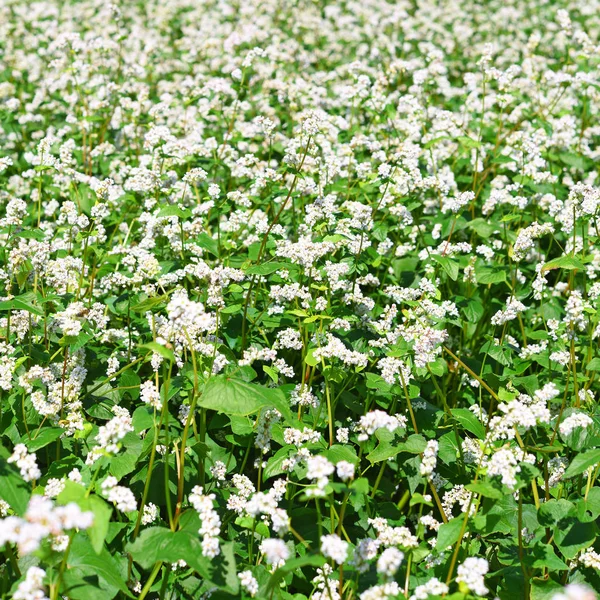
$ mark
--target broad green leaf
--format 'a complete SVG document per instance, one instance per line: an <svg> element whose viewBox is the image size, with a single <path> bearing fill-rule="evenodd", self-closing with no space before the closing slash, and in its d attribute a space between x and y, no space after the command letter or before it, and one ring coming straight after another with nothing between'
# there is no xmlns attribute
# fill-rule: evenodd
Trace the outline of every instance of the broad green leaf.
<svg viewBox="0 0 600 600"><path fill-rule="evenodd" d="M119 569L117 562L105 548L98 554L86 536L82 533L77 533L74 537L67 559L67 564L68 568L77 568L83 573L92 578L97 577L103 580L112 591L111 598L115 596L119 591L132 599L133 595L129 591Z"/></svg>
<svg viewBox="0 0 600 600"><path fill-rule="evenodd" d="M32 432L32 439L30 440L28 436L23 436L22 441L27 447L30 452L35 452L53 442L57 440L61 435L65 433L65 430L59 427L45 427L36 432L37 431Z"/></svg>
<svg viewBox="0 0 600 600"><path fill-rule="evenodd" d="M96 495L92 495L79 503L82 510L90 510L94 515L93 525L87 531L89 537L94 550L97 554L101 554L108 531L109 527L110 518L112 514L112 508L106 502Z"/></svg>
<svg viewBox="0 0 600 600"><path fill-rule="evenodd" d="M458 279L459 269L458 263L449 257L434 254L430 256L443 267L442 268L454 282Z"/></svg>
<svg viewBox="0 0 600 600"><path fill-rule="evenodd" d="M246 269L246 275L254 275L265 276L277 271L284 269L289 269L294 265L290 265L290 263L276 262L267 262L265 263L251 266Z"/></svg>
<svg viewBox="0 0 600 600"><path fill-rule="evenodd" d="M459 516L441 525L438 531L436 547L440 552L453 545L458 541L464 521L464 516Z"/></svg>
<svg viewBox="0 0 600 600"><path fill-rule="evenodd" d="M197 402L199 406L227 414L243 416L255 413L264 408L275 409L287 418L291 419L289 404L281 389L268 388L258 384L250 383L240 379L225 375L218 375L210 378Z"/></svg>
<svg viewBox="0 0 600 600"><path fill-rule="evenodd" d="M562 256L545 263L542 269L544 271L560 268L568 270L577 269L582 270L586 267L580 260L575 257L571 256Z"/></svg>
<svg viewBox="0 0 600 600"><path fill-rule="evenodd" d="M479 420L469 409L461 408L451 409L451 413L458 422L468 431L476 436L480 439L485 439L485 429L483 425Z"/></svg>
<svg viewBox="0 0 600 600"><path fill-rule="evenodd" d="M180 207L173 205L162 208L159 212L157 216L160 217L171 217L176 216L182 220L188 218L190 215L190 211L181 209Z"/></svg>
<svg viewBox="0 0 600 600"><path fill-rule="evenodd" d="M600 371L600 358L596 357L587 363L586 369L590 371Z"/></svg>
<svg viewBox="0 0 600 600"><path fill-rule="evenodd" d="M267 594L265 597L272 595L272 590L277 589L282 581L288 574L304 567L311 567L314 569L321 567L328 561L321 555L304 555L306 556L291 559L286 562L283 566L279 568L272 574L266 587Z"/></svg>
<svg viewBox="0 0 600 600"><path fill-rule="evenodd" d="M496 499L501 499L504 495L501 489L499 489L489 482L479 481L481 482L472 483L465 486L466 489L470 491L485 497Z"/></svg>
<svg viewBox="0 0 600 600"><path fill-rule="evenodd" d="M555 596L557 594L563 590L563 586L551 579L536 578L532 578L531 583L531 600L552 600Z"/></svg>
<svg viewBox="0 0 600 600"><path fill-rule="evenodd" d="M34 293L29 293L14 297L10 300L2 301L0 303L0 311L19 310L23 310L39 316L45 315L42 309L32 304L32 302L35 298Z"/></svg>
<svg viewBox="0 0 600 600"><path fill-rule="evenodd" d="M468 136L460 136L456 138L460 145L468 149L481 147L482 143Z"/></svg>
<svg viewBox="0 0 600 600"><path fill-rule="evenodd" d="M582 523L572 518L569 525L563 525L556 527L554 532L556 544L564 557L569 560L573 559L583 550L591 546L595 541L598 530L595 523Z"/></svg>
<svg viewBox="0 0 600 600"><path fill-rule="evenodd" d="M119 479L132 472L142 451L143 442L140 436L133 432L128 432L121 441L123 447L120 452L111 458L109 468L110 473Z"/></svg>
<svg viewBox="0 0 600 600"><path fill-rule="evenodd" d="M138 347L141 349L151 351L163 357L172 362L175 360L173 352L169 349L162 345L156 342L149 342Z"/></svg>
<svg viewBox="0 0 600 600"><path fill-rule="evenodd" d="M575 504L564 499L551 499L541 504L538 510L538 518L541 525L548 526L555 526L565 519L575 514Z"/></svg>
<svg viewBox="0 0 600 600"><path fill-rule="evenodd" d="M600 462L600 449L594 449L587 452L578 454L572 461L567 468L564 475L565 478L573 477L582 473L590 467L594 466Z"/></svg>
<svg viewBox="0 0 600 600"><path fill-rule="evenodd" d="M534 548L527 548L526 559L527 564L534 568L539 569L547 568L552 571L561 571L568 570L569 568L566 563L557 556L552 546L547 544L537 544Z"/></svg>
<svg viewBox="0 0 600 600"><path fill-rule="evenodd" d="M464 306L462 310L467 320L472 323L476 323L480 320L484 313L484 308L482 304L476 300L471 300Z"/></svg>
<svg viewBox="0 0 600 600"><path fill-rule="evenodd" d="M22 515L26 510L30 496L30 487L20 476L11 464L7 463L3 455L0 459L0 498L9 504L17 514ZM7 458L10 455L6 453Z"/></svg>
<svg viewBox="0 0 600 600"><path fill-rule="evenodd" d="M222 589L237 593L239 582L236 575L235 559L231 542L221 544L221 554L216 560L203 556L200 535L186 531L173 532L167 528L159 527L151 527L144 530L134 542L127 544L126 549L137 563L145 569L149 569L159 561L169 564L182 559L202 577Z"/></svg>
<svg viewBox="0 0 600 600"><path fill-rule="evenodd" d="M487 285L501 283L506 281L506 272L502 270L496 270L490 267L476 267L475 272L476 279L479 284Z"/></svg>

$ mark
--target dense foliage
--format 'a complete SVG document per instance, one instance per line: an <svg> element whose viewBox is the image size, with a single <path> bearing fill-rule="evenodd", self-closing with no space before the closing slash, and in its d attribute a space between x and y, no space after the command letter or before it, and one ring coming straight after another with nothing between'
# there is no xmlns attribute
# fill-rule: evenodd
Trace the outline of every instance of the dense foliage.
<svg viewBox="0 0 600 600"><path fill-rule="evenodd" d="M593 600L600 589L600 413L596 399L600 378L599 56L600 6L597 1L434 1L125 0L114 6L99 0L29 2L1 0L0 22L0 594L19 600L71 600L248 598L297 600L474 599Z"/></svg>

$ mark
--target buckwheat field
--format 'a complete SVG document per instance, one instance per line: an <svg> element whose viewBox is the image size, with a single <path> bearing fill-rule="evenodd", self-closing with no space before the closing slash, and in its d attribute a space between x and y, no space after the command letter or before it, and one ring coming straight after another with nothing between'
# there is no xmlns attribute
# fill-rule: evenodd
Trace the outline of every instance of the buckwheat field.
<svg viewBox="0 0 600 600"><path fill-rule="evenodd" d="M5 600L207 599L312 600L595 600L600 587L600 145L600 2L594 0L385 1L247 0L0 1L0 595Z"/></svg>

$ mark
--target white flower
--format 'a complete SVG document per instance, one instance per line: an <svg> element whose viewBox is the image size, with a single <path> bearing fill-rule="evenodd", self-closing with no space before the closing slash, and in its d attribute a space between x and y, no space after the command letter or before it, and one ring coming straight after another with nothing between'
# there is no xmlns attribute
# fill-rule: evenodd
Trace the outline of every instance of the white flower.
<svg viewBox="0 0 600 600"><path fill-rule="evenodd" d="M337 475L342 481L346 481L353 478L355 473L355 465L347 461L339 461L336 465L336 469Z"/></svg>
<svg viewBox="0 0 600 600"><path fill-rule="evenodd" d="M26 445L21 443L16 445L11 456L7 460L7 462L12 463L14 462L20 470L21 477L26 481L31 481L39 479L41 476L41 472L38 467L35 454L29 454Z"/></svg>
<svg viewBox="0 0 600 600"><path fill-rule="evenodd" d="M401 551L393 547L389 547L383 551L377 562L377 572L389 578L393 577L401 565L404 555Z"/></svg>
<svg viewBox="0 0 600 600"><path fill-rule="evenodd" d="M13 600L48 600L48 597L46 596L43 583L46 573L43 569L35 566L30 566L25 575L25 579L20 583L12 596Z"/></svg>
<svg viewBox="0 0 600 600"><path fill-rule="evenodd" d="M399 415L392 416L381 410L377 409L368 413L360 418L357 428L359 432L358 440L363 441L369 439L369 436L379 429L385 428L393 433L396 429L405 427L407 421L406 417Z"/></svg>
<svg viewBox="0 0 600 600"><path fill-rule="evenodd" d="M559 426L559 430L562 436L569 436L573 431L575 429L579 427L585 429L593 424L593 420L586 414L581 412L574 412L562 421Z"/></svg>
<svg viewBox="0 0 600 600"><path fill-rule="evenodd" d="M462 208L468 204L475 198L475 194L471 191L459 193L455 198L444 198L442 204L442 211L445 213L450 211L457 214L460 210Z"/></svg>
<svg viewBox="0 0 600 600"><path fill-rule="evenodd" d="M158 516L159 511L158 507L154 504L150 502L144 506L143 514L142 517L141 522L143 525L147 525L155 521Z"/></svg>
<svg viewBox="0 0 600 600"><path fill-rule="evenodd" d="M199 533L202 537L202 549L203 555L213 559L220 554L220 546L218 538L221 526L221 521L218 513L214 510L213 503L216 498L214 494L205 495L201 486L195 486L192 491L189 497L190 503L199 514L202 524Z"/></svg>
<svg viewBox="0 0 600 600"><path fill-rule="evenodd" d="M137 509L137 501L132 491L128 487L116 485L118 482L116 478L112 476L108 476L101 484L101 488L108 501L114 503L118 510L124 512L131 512Z"/></svg>
<svg viewBox="0 0 600 600"><path fill-rule="evenodd" d="M290 551L284 541L276 538L267 538L262 541L260 545L260 551L265 555L265 559L268 564L273 566L276 568L284 564L286 560L290 557Z"/></svg>
<svg viewBox="0 0 600 600"><path fill-rule="evenodd" d="M584 585L576 583L571 583L565 587L562 591L554 594L551 598L551 600L597 600L597 597L593 590Z"/></svg>
<svg viewBox="0 0 600 600"><path fill-rule="evenodd" d="M481 596L487 595L488 591L484 581L484 575L489 571L489 565L486 559L474 557L468 557L458 568L456 581L464 583L469 590L475 594Z"/></svg>
<svg viewBox="0 0 600 600"><path fill-rule="evenodd" d="M258 591L259 587L256 578L253 576L251 571L248 570L238 573L238 577L240 580L240 584L243 589L252 597L254 597Z"/></svg>
<svg viewBox="0 0 600 600"><path fill-rule="evenodd" d="M449 592L449 587L444 583L440 582L437 578L434 577L424 584L417 586L414 591L413 595L411 595L410 600L426 600L431 595L440 596Z"/></svg>
<svg viewBox="0 0 600 600"><path fill-rule="evenodd" d="M329 558L338 564L342 564L346 561L348 556L349 544L341 539L337 534L331 534L322 536L320 542L321 551L325 557Z"/></svg>
<svg viewBox="0 0 600 600"><path fill-rule="evenodd" d="M427 444L422 456L420 468L420 474L428 478L433 474L437 463L437 454L439 445L436 440L429 440Z"/></svg>
<svg viewBox="0 0 600 600"><path fill-rule="evenodd" d="M162 401L159 393L154 382L149 380L140 385L140 399L145 403L157 410L161 410L162 406Z"/></svg>

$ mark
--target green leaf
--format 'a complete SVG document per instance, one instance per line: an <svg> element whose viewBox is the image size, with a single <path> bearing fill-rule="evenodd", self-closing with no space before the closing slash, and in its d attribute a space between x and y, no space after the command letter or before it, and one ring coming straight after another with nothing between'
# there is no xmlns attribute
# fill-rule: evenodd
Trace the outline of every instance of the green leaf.
<svg viewBox="0 0 600 600"><path fill-rule="evenodd" d="M278 262L267 262L265 263L251 266L246 269L246 275L254 275L265 276L270 274L276 271L284 269L289 269L293 266L288 263Z"/></svg>
<svg viewBox="0 0 600 600"><path fill-rule="evenodd" d="M93 548L96 554L101 554L109 527L109 524L112 513L112 508L103 500L98 496L92 495L85 499L88 501L80 503L82 509L91 511L94 515L94 520L92 525L87 531L89 537Z"/></svg>
<svg viewBox="0 0 600 600"><path fill-rule="evenodd" d="M100 555L104 546L104 541L108 533L112 508L103 499L96 495L86 495L86 491L84 487L77 483L67 480L63 489L57 498L57 504L64 505L74 502L84 511L91 511L94 516L93 524L87 531L92 547L96 554Z"/></svg>
<svg viewBox="0 0 600 600"><path fill-rule="evenodd" d="M502 270L496 270L490 267L475 267L475 275L478 283L484 285L501 283L506 281L506 272Z"/></svg>
<svg viewBox="0 0 600 600"><path fill-rule="evenodd" d="M312 348L307 351L305 358L305 362L308 366L315 367L320 362L314 357L314 353L316 349L317 348Z"/></svg>
<svg viewBox="0 0 600 600"><path fill-rule="evenodd" d="M239 584L237 577L232 543L221 543L221 555L215 560L203 556L200 537L196 534L183 530L175 532L163 527L151 527L144 530L135 541L126 545L126 551L130 553L135 561L145 569L149 569L155 564L160 561L170 564L182 559L202 577L222 589L237 593Z"/></svg>
<svg viewBox="0 0 600 600"><path fill-rule="evenodd" d="M341 461L346 461L356 465L358 464L358 457L355 450L350 446L346 445L334 444L324 453L326 457L331 463L336 464Z"/></svg>
<svg viewBox="0 0 600 600"><path fill-rule="evenodd" d="M173 205L161 209L156 217L171 217L176 216L182 220L188 218L190 215L190 211L181 209L180 207Z"/></svg>
<svg viewBox="0 0 600 600"><path fill-rule="evenodd" d="M482 143L470 137L466 136L458 136L457 140L461 146L469 149L481 147Z"/></svg>
<svg viewBox="0 0 600 600"><path fill-rule="evenodd" d="M219 252L219 245L217 240L215 240L206 233L202 233L197 236L196 241L198 245L209 252L215 256L218 256Z"/></svg>
<svg viewBox="0 0 600 600"><path fill-rule="evenodd" d="M565 472L564 477L567 478L573 477L582 473L588 469L588 468L593 466L600 462L600 449L595 449L587 452L578 454L569 465Z"/></svg>
<svg viewBox="0 0 600 600"><path fill-rule="evenodd" d="M434 254L430 256L443 267L442 268L454 282L457 280L459 272L459 267L457 262L447 257L439 255Z"/></svg>
<svg viewBox="0 0 600 600"><path fill-rule="evenodd" d="M566 559L571 560L575 558L579 552L589 547L594 543L597 533L597 526L593 523L582 523L573 518L570 525L556 527L554 531L556 545Z"/></svg>
<svg viewBox="0 0 600 600"><path fill-rule="evenodd" d="M380 462L392 458L401 452L405 452L413 454L419 454L423 452L427 443L426 439L421 434L411 434L404 443L400 442L393 445L387 441L383 441L372 451L367 455L367 459L372 463Z"/></svg>
<svg viewBox="0 0 600 600"><path fill-rule="evenodd" d="M98 555L89 540L81 533L77 533L74 538L67 559L68 568L78 568L79 570L92 578L96 576L104 581L112 591L110 598L114 597L119 591L129 597L133 597L120 574L117 562L109 552L104 548Z"/></svg>
<svg viewBox="0 0 600 600"><path fill-rule="evenodd" d="M600 358L593 358L592 360L587 363L586 369L590 371L600 371Z"/></svg>
<svg viewBox="0 0 600 600"><path fill-rule="evenodd" d="M562 256L548 262L543 265L542 271L546 271L554 269L560 268L568 270L576 269L583 270L585 267L583 263L578 259L572 256Z"/></svg>
<svg viewBox="0 0 600 600"><path fill-rule="evenodd" d="M30 490L28 485L3 457L0 457L0 498L9 504L17 514L21 515L26 511L30 495ZM10 455L3 449L7 457Z"/></svg>
<svg viewBox="0 0 600 600"><path fill-rule="evenodd" d="M13 233L14 236L26 239L35 239L39 241L43 241L46 237L44 232L40 229L36 230L25 230L18 232Z"/></svg>
<svg viewBox="0 0 600 600"><path fill-rule="evenodd" d="M501 499L504 495L502 491L489 482L475 482L477 483L472 483L465 486L466 489L482 496L494 499Z"/></svg>
<svg viewBox="0 0 600 600"><path fill-rule="evenodd" d="M484 308L482 304L476 300L471 300L462 309L466 319L472 323L477 323L482 317L484 313Z"/></svg>
<svg viewBox="0 0 600 600"><path fill-rule="evenodd" d="M44 313L39 307L34 306L31 302L35 297L33 293L29 293L14 297L10 300L0 302L0 311L19 310L24 310L43 317Z"/></svg>
<svg viewBox="0 0 600 600"><path fill-rule="evenodd" d="M23 436L22 441L27 447L30 452L35 452L53 442L57 440L65 431L65 430L59 427L56 428L52 427L47 427L39 430L37 434L33 433L31 441L28 436Z"/></svg>
<svg viewBox="0 0 600 600"><path fill-rule="evenodd" d="M175 360L173 352L169 349L162 345L156 342L150 342L139 346L139 348L151 351L155 353L172 362Z"/></svg>
<svg viewBox="0 0 600 600"><path fill-rule="evenodd" d="M440 552L453 545L458 541L464 520L464 516L460 516L452 519L446 523L442 524L439 529L437 538L436 547Z"/></svg>
<svg viewBox="0 0 600 600"><path fill-rule="evenodd" d="M133 411L132 422L135 434L139 434L144 431L154 426L154 409L148 406L140 406Z"/></svg>
<svg viewBox="0 0 600 600"><path fill-rule="evenodd" d="M563 591L563 586L551 579L532 578L531 583L531 600L551 600L559 592Z"/></svg>
<svg viewBox="0 0 600 600"><path fill-rule="evenodd" d="M261 385L247 382L243 380L225 375L218 375L210 378L206 384L203 392L198 401L199 406L230 415L244 416L258 412L263 408L276 409L288 419L292 420L288 400L279 388L268 388Z"/></svg>
<svg viewBox="0 0 600 600"><path fill-rule="evenodd" d="M272 590L278 589L279 585L288 574L304 567L309 567L318 568L323 566L328 561L321 555L307 555L289 560L281 567L276 570L271 576L266 587L266 593L262 597L267 598L272 597Z"/></svg>
<svg viewBox="0 0 600 600"><path fill-rule="evenodd" d="M163 304L168 300L169 296L165 294L158 296L150 297L130 307L130 309L132 312L144 314L149 311L156 310L157 307Z"/></svg>
<svg viewBox="0 0 600 600"><path fill-rule="evenodd" d="M132 472L142 451L143 442L140 436L133 432L128 432L121 441L124 447L116 456L112 457L110 462L109 469L110 473L119 479Z"/></svg>
<svg viewBox="0 0 600 600"><path fill-rule="evenodd" d="M570 152L563 152L558 154L558 158L562 162L568 166L573 167L581 171L586 171L592 163L591 161L582 155Z"/></svg>
<svg viewBox="0 0 600 600"><path fill-rule="evenodd" d="M568 570L569 568L566 563L557 556L552 546L547 544L537 544L537 545L527 550L526 559L527 564L534 568L546 568L552 571L559 571Z"/></svg>
<svg viewBox="0 0 600 600"><path fill-rule="evenodd" d="M557 525L566 518L575 514L576 509L574 504L564 499L551 499L541 504L538 510L538 519L541 525L549 527Z"/></svg>
<svg viewBox="0 0 600 600"><path fill-rule="evenodd" d="M476 436L480 439L485 439L485 429L483 425L475 415L468 409L462 408L458 408L450 411L456 420L468 431Z"/></svg>

